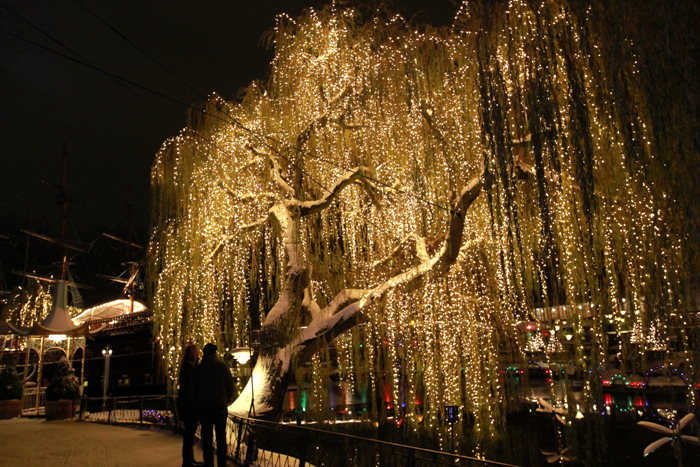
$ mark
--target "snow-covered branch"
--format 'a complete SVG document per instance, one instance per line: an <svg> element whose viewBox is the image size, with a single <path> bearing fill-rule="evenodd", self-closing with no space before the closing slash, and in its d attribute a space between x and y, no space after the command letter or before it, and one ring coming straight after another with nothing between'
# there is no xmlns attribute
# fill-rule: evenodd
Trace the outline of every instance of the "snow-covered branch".
<svg viewBox="0 0 700 467"><path fill-rule="evenodd" d="M412 253L417 257L419 261L424 262L428 260L429 256L427 250L426 239L414 233L411 233L403 239L397 247L387 256L371 264L371 266L374 267L382 266L392 259L396 257L407 248L410 248Z"/></svg>
<svg viewBox="0 0 700 467"><path fill-rule="evenodd" d="M240 166L240 169L243 170L247 169L259 163L264 160L265 160L263 157L257 156L252 158L252 159Z"/></svg>
<svg viewBox="0 0 700 467"><path fill-rule="evenodd" d="M479 176L470 182L462 191L452 207L450 224L448 233L439 252L434 257L429 257L425 248L425 240L417 236L413 237L421 263L414 267L393 277L371 290L347 289L340 293L309 325L295 340L292 344L292 349L296 346L315 346L315 342L321 339L328 341L325 334L330 332L335 336L340 333L339 328L346 330L357 322L360 314L372 304L382 299L388 291L396 287L410 282L430 272L440 275L444 275L448 272L451 265L457 261L462 241L465 212L481 192L481 181ZM338 311L339 307L351 299L355 301ZM411 242L409 236L402 244L408 246Z"/></svg>
<svg viewBox="0 0 700 467"><path fill-rule="evenodd" d="M240 194L236 192L224 183L220 181L219 186L226 191L227 194L235 201L240 204L249 204L261 198L264 198L270 200L275 200L275 194L270 192L252 193Z"/></svg>
<svg viewBox="0 0 700 467"><path fill-rule="evenodd" d="M302 307L307 310L311 315L313 320L318 314L322 311L317 303L312 298L312 294L309 287L304 289L304 297L302 303Z"/></svg>
<svg viewBox="0 0 700 467"><path fill-rule="evenodd" d="M221 239L220 240L217 245L212 252L209 257L209 262L213 261L216 256L217 256L221 249L224 245L226 243L236 237L234 236L236 235L222 235Z"/></svg>
<svg viewBox="0 0 700 467"><path fill-rule="evenodd" d="M363 166L361 166L350 170L336 180L334 184L323 197L318 200L312 201L301 202L297 200L291 200L286 203L289 207L296 206L300 207L300 216L303 217L319 212L328 207L334 198L336 198L345 187L359 179L364 179L370 174L370 170ZM372 193L371 185L363 183L368 192Z"/></svg>
<svg viewBox="0 0 700 467"><path fill-rule="evenodd" d="M466 242L464 242L460 248L457 261L461 262L466 260L468 251L476 245L481 245L483 248L487 242L487 241L484 237L480 237L473 240Z"/></svg>
<svg viewBox="0 0 700 467"><path fill-rule="evenodd" d="M268 215L261 219L255 222L241 225L238 229L238 233L243 233L253 229L257 227L261 226L266 223L269 219L269 213Z"/></svg>
<svg viewBox="0 0 700 467"><path fill-rule="evenodd" d="M356 179L363 167L346 174L337 181L327 196L315 202L303 203L296 201L275 204L270 210L271 215L279 220L288 254L287 281L278 300L268 313L263 327L273 333L283 326L286 314L298 307L308 309L312 317L311 322L285 345L272 347L260 352L259 357L248 383L239 397L229 408L229 414L246 415L253 406L258 417L274 417L280 406L291 373L290 369L293 361L297 364L307 361L321 346L331 342L336 337L361 322L365 317L364 311L375 303L385 307L387 294L392 288L408 283L428 273L445 274L458 258L462 240L465 212L479 194L482 182L477 178L464 188L452 204L449 230L439 251L432 257L428 256L425 240L418 237L401 242L406 246L414 244L421 263L369 290L351 289L343 290L322 310L313 299L309 284L307 271L301 261L300 243L296 226L300 217L291 208L298 206L304 215L319 211L326 207L342 188Z"/></svg>

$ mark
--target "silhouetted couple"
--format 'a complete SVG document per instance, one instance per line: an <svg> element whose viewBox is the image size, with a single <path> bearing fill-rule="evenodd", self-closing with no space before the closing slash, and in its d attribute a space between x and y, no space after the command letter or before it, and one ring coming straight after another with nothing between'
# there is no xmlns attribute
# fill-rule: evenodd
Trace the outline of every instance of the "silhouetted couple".
<svg viewBox="0 0 700 467"><path fill-rule="evenodd" d="M185 431L183 439L183 467L188 467L202 464L194 460L193 446L198 420L201 425L201 435L203 447L204 463L206 467L214 467L213 431L216 433L217 451L217 463L219 467L227 466L227 443L226 438L227 408L233 400L234 392L234 383L230 370L226 364L219 360L216 354L217 346L210 343L203 348L202 362L197 365L199 351L194 343L186 348L179 376L178 411L185 424Z"/></svg>

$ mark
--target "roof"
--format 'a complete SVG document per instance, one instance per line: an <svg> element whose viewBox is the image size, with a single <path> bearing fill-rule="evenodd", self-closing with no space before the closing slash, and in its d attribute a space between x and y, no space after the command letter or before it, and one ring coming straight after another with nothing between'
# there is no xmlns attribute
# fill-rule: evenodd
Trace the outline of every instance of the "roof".
<svg viewBox="0 0 700 467"><path fill-rule="evenodd" d="M82 324L92 320L115 317L127 314L129 314L131 309L131 303L129 299L119 299L99 305L95 307L87 309L74 318L72 321L78 324ZM133 307L133 312L136 313L141 312L146 310L146 306L137 301L134 301Z"/></svg>

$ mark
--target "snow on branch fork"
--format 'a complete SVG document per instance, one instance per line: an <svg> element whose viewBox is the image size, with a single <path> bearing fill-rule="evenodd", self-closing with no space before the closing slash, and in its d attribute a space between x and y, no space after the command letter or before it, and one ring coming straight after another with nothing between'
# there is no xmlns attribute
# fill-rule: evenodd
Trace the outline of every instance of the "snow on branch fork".
<svg viewBox="0 0 700 467"><path fill-rule="evenodd" d="M269 217L278 222L287 255L286 282L278 300L268 313L261 330L263 345L249 381L240 396L228 409L233 415L273 419L277 417L292 371L292 366L308 361L317 350L365 319L364 313L372 304L385 302L387 292L396 287L410 282L429 273L444 275L457 260L462 242L466 211L479 195L482 185L480 177L475 178L451 201L449 226L441 247L433 256L428 255L423 238L414 235L410 241L404 241L394 253L398 253L400 248L413 248L420 263L400 273L371 289L344 289L323 310L313 299L307 265L302 263L300 232L300 218L324 211L347 186L356 183L363 187L377 206L379 191L372 181L370 168L361 166L348 171L336 180L323 197L313 201L299 201L285 186L279 186L291 198L276 202L269 210ZM303 310L311 316L310 324L290 334L290 326ZM279 173L272 163L273 179L279 181Z"/></svg>

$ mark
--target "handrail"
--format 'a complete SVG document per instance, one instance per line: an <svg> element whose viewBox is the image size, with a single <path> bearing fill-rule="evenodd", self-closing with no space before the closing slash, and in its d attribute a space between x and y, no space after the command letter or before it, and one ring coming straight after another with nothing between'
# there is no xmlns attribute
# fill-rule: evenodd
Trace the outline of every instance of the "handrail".
<svg viewBox="0 0 700 467"><path fill-rule="evenodd" d="M428 466L484 466L517 467L510 464L429 449L303 426L286 424L229 415L227 431L227 449L229 456L242 465L263 464L272 466L295 465L299 467L331 465L335 466L350 465L358 467L393 466L415 467ZM175 397L167 395L147 395L100 398L82 398L79 419L95 422L142 425L157 425L177 430L179 422ZM259 456L266 462L260 462ZM293 457L295 462L289 463Z"/></svg>
<svg viewBox="0 0 700 467"><path fill-rule="evenodd" d="M22 400L22 408L23 414L32 413L32 412L38 414L42 413L45 403L45 395L46 387L42 386L39 390L40 392L39 407L36 406L36 401L37 387L26 387L23 389Z"/></svg>
<svg viewBox="0 0 700 467"><path fill-rule="evenodd" d="M144 318L152 316L152 311L148 310L144 311L138 312L133 313L110 317L98 318L87 320L88 323L106 323L112 321L123 321L135 318Z"/></svg>
<svg viewBox="0 0 700 467"><path fill-rule="evenodd" d="M324 436L331 436L354 441L361 443L381 446L392 452L392 456L396 455L397 448L407 451L407 465L415 465L415 454L423 454L427 456L432 456L433 460L430 465L455 465L455 462L462 461L466 461L483 465L488 465L506 467L517 467L513 465L500 462L461 455L419 447L406 445L385 441L318 429L305 426L280 424L276 422L229 415L229 419L234 425L265 426L278 430L295 430L304 433L303 440L308 440L306 433L313 433ZM244 428L237 431L240 438L244 438L247 436L246 429ZM437 455L445 458L445 461L439 463L435 459ZM237 444L245 444L244 439L236 439ZM236 455L234 453L234 460L238 460ZM236 430L232 430L235 434ZM247 453L245 457L249 457ZM229 446L229 453L231 450Z"/></svg>
<svg viewBox="0 0 700 467"><path fill-rule="evenodd" d="M136 424L141 425L148 424L169 427L176 431L178 417L175 397L170 395L143 395L141 396L124 396L100 398L91 398L83 397L81 400L79 416L80 420L102 423Z"/></svg>
<svg viewBox="0 0 700 467"><path fill-rule="evenodd" d="M106 329L113 329L149 323L152 321L152 311L148 310L139 312L104 318L99 318L86 321L92 330L98 329L100 325L106 325Z"/></svg>

